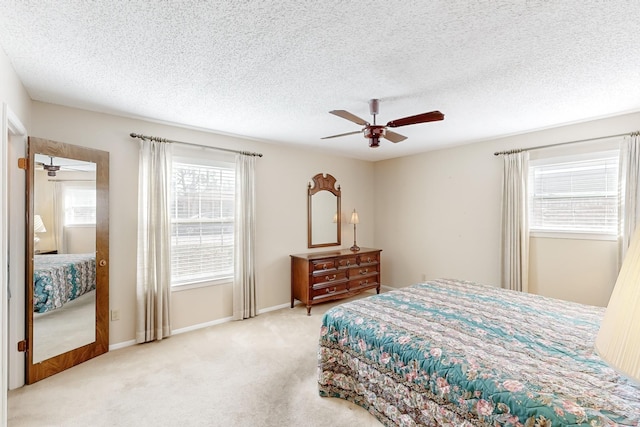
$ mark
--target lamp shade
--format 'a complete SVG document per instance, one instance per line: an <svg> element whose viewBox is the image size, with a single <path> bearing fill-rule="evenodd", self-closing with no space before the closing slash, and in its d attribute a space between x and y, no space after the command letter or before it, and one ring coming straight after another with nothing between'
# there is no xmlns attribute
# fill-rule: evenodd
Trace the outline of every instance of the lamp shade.
<svg viewBox="0 0 640 427"><path fill-rule="evenodd" d="M621 373L640 383L640 227L637 227L625 257L601 325L595 344L596 349L601 358Z"/></svg>
<svg viewBox="0 0 640 427"><path fill-rule="evenodd" d="M357 224L359 223L359 219L358 214L355 209L354 209L351 216L349 223L352 224Z"/></svg>
<svg viewBox="0 0 640 427"><path fill-rule="evenodd" d="M40 215L34 215L34 232L37 233L43 233L47 231Z"/></svg>

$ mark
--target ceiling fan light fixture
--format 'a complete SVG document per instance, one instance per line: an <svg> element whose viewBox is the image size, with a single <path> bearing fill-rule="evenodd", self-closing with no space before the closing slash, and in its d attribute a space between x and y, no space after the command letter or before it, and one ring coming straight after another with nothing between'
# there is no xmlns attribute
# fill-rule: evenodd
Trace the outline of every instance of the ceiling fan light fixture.
<svg viewBox="0 0 640 427"><path fill-rule="evenodd" d="M380 137L387 139L393 143L398 143L408 138L400 134L387 130L387 126L392 128L423 123L444 120L444 114L437 110L412 116L402 118L390 121L385 125L380 125L376 124L376 116L379 110L379 99L369 99L370 112L373 117L373 123L369 123L365 120L345 110L332 110L328 112L330 113L365 127L361 131L349 132L321 138L322 139L327 139L355 134L362 132L364 137L369 140L369 148L375 148L379 147Z"/></svg>

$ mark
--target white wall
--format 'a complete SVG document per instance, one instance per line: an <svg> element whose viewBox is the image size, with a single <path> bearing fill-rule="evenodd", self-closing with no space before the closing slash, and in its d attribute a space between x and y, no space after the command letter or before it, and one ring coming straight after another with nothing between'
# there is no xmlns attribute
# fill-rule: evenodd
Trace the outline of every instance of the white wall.
<svg viewBox="0 0 640 427"><path fill-rule="evenodd" d="M426 278L451 277L499 285L500 273L500 214L502 158L494 156L494 152L514 148L524 148L630 132L640 129L640 113L635 113L490 141L424 153L420 155L383 161L375 163L375 246L383 249L386 261L382 270L383 282L399 287L406 286ZM612 242L557 239L531 239L530 292L596 305L605 306L615 281L617 268L615 246ZM565 150L582 150L578 145L565 146Z"/></svg>
<svg viewBox="0 0 640 427"><path fill-rule="evenodd" d="M327 153L219 135L37 102L33 102L33 127L30 135L107 151L110 155L110 307L120 311L120 320L111 322L110 343L116 344L134 340L136 257L138 142L128 135L132 132L199 144L262 152L265 156L258 159L256 168L257 182L257 298L259 309L284 305L290 302L290 254L307 252L307 185L315 174L322 172L332 174L341 186L343 217L355 207L359 210L361 222L358 227L358 243L362 246L371 246L373 242L374 209L373 163L335 156ZM181 329L231 316L231 292L229 286L218 286L174 292L172 299L172 329ZM344 223L342 246L347 248L351 245L352 229Z"/></svg>

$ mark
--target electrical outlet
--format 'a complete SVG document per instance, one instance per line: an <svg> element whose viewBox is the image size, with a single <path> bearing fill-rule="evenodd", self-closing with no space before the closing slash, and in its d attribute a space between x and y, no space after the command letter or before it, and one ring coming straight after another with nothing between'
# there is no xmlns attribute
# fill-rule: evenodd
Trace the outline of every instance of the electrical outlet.
<svg viewBox="0 0 640 427"><path fill-rule="evenodd" d="M424 283L427 279L426 273L422 273L422 280Z"/></svg>
<svg viewBox="0 0 640 427"><path fill-rule="evenodd" d="M120 320L120 315L119 310L111 310L111 321L115 321Z"/></svg>

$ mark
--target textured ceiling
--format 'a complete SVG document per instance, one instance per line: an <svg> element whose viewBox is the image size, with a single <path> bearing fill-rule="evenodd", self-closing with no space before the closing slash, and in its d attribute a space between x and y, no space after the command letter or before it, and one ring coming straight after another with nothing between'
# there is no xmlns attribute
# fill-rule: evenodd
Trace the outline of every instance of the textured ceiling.
<svg viewBox="0 0 640 427"><path fill-rule="evenodd" d="M33 100L155 120L280 143L320 147L339 154L373 161L632 111L640 111L640 1L544 0L511 1L451 0L440 1L406 0L317 1L313 0L139 1L86 1L0 0L0 43ZM359 130L360 126L327 113L340 108L370 121L368 99L381 98L378 123L433 110L443 111L446 120L393 129L409 138L395 145L385 140L378 149L370 149L361 134L321 141L323 136Z"/></svg>

